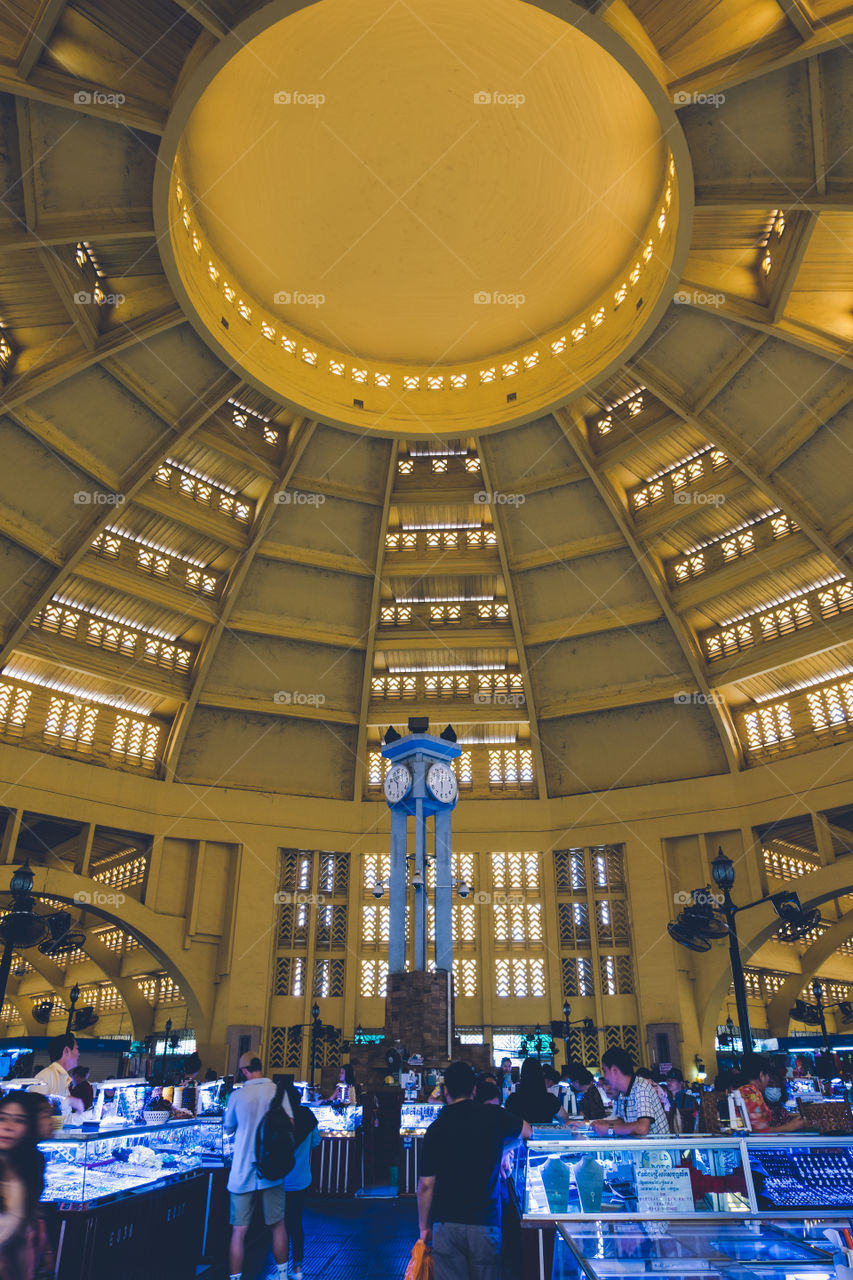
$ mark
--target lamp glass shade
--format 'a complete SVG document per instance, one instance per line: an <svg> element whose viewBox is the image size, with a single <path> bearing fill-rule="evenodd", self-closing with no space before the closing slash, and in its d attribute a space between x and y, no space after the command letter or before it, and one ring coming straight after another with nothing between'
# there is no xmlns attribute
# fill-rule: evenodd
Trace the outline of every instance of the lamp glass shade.
<svg viewBox="0 0 853 1280"><path fill-rule="evenodd" d="M10 884L10 892L16 895L26 895L31 893L33 887L34 879L32 871L26 861L21 867L17 868L12 877Z"/></svg>
<svg viewBox="0 0 853 1280"><path fill-rule="evenodd" d="M734 863L720 850L711 865L712 874L715 884L722 889L731 889L734 884L735 878Z"/></svg>

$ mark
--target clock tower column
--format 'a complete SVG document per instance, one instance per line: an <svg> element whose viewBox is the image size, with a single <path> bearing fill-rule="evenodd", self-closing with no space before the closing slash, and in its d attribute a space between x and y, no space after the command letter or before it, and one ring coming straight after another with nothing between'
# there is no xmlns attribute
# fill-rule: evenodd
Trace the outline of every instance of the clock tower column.
<svg viewBox="0 0 853 1280"><path fill-rule="evenodd" d="M452 971L452 842L451 813L458 799L458 786L449 762L461 753L451 729L444 738L427 733L428 720L411 719L408 737L387 735L381 753L391 764L383 784L392 819L391 839L389 973L403 972L406 967L406 910L410 885L413 891L412 912L413 970L426 971L428 963L427 913L429 898L427 875L428 850L427 829L430 817L434 820L435 912L435 969ZM408 851L408 818L414 819L413 852ZM413 865L411 879L407 873L410 861Z"/></svg>

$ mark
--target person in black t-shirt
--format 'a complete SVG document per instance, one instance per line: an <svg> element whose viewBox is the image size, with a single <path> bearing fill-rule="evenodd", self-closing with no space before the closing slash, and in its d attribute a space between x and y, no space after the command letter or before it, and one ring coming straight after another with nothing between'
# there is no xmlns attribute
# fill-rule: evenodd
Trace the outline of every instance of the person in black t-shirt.
<svg viewBox="0 0 853 1280"><path fill-rule="evenodd" d="M558 1097L548 1091L540 1062L534 1057L527 1057L522 1066L519 1087L509 1098L506 1103L507 1110L531 1124L550 1124L555 1118L566 1124L569 1118Z"/></svg>
<svg viewBox="0 0 853 1280"><path fill-rule="evenodd" d="M475 1103L472 1098L476 1074L467 1063L454 1062L445 1073L446 1106L426 1132L423 1144L418 1192L420 1239L433 1245L434 1280L501 1280L500 1169L504 1151L520 1139L531 1136L530 1125L498 1106Z"/></svg>

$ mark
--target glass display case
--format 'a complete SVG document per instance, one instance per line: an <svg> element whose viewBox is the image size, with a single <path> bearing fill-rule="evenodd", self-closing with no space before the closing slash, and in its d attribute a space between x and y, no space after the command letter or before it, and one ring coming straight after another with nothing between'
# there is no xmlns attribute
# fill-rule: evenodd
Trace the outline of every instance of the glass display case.
<svg viewBox="0 0 853 1280"><path fill-rule="evenodd" d="M426 1131L443 1108L444 1103L421 1103L403 1102L401 1106L400 1132L402 1147L402 1176L400 1189L403 1194L414 1195L417 1189L422 1143Z"/></svg>
<svg viewBox="0 0 853 1280"><path fill-rule="evenodd" d="M648 1217L672 1218L722 1214L751 1216L766 1215L800 1217L815 1210L831 1215L853 1213L853 1152L848 1138L745 1135L719 1138L701 1137L626 1139L578 1137L564 1130L552 1132L537 1127L531 1140L518 1152L514 1173L515 1192L523 1219L557 1220L594 1214L598 1217Z"/></svg>
<svg viewBox="0 0 853 1280"><path fill-rule="evenodd" d="M151 1091L150 1083L144 1077L130 1079L109 1079L91 1082L94 1092L92 1111L92 1118L103 1124L130 1125L144 1122L143 1116L146 1100ZM76 1113L84 1115L88 1113Z"/></svg>
<svg viewBox="0 0 853 1280"><path fill-rule="evenodd" d="M401 1107L401 1116L400 1131L402 1136L423 1136L429 1126L443 1108L444 1103L418 1103L404 1102Z"/></svg>
<svg viewBox="0 0 853 1280"><path fill-rule="evenodd" d="M197 1116L208 1115L223 1115L227 1101L227 1086L224 1077L201 1083L196 1087L197 1096L196 1111Z"/></svg>
<svg viewBox="0 0 853 1280"><path fill-rule="evenodd" d="M344 1194L352 1192L363 1185L363 1108L359 1105L334 1105L327 1103L310 1103L307 1108L315 1115L323 1139L313 1161L313 1189L324 1194Z"/></svg>
<svg viewBox="0 0 853 1280"><path fill-rule="evenodd" d="M64 1129L39 1146L45 1157L45 1187L42 1200L64 1209L83 1209L132 1193L163 1185L168 1181L212 1165L221 1166L223 1159L223 1138L221 1124L186 1119L159 1125L134 1126L118 1132L94 1132Z"/></svg>
<svg viewBox="0 0 853 1280"><path fill-rule="evenodd" d="M749 1213L755 1206L751 1199L743 1146L739 1139L679 1139L625 1140L565 1136L565 1131L547 1135L540 1127L518 1155L515 1170L515 1187L524 1218L557 1218L571 1216L695 1215L699 1213Z"/></svg>
<svg viewBox="0 0 853 1280"><path fill-rule="evenodd" d="M717 1274L724 1280L782 1279L819 1280L826 1257L812 1258L812 1269L794 1249L781 1253L763 1245L755 1251L754 1240L797 1240L824 1252L833 1251L832 1238L848 1227L853 1213L853 1152L848 1138L797 1135L744 1135L723 1137L603 1138L540 1129L517 1150L513 1179L513 1197L523 1228L524 1276L547 1280L554 1276L609 1276L605 1258L585 1259L573 1239L606 1241L619 1271L672 1271L673 1276ZM699 1252L687 1267L682 1244L692 1241ZM826 1275L853 1280L847 1261L845 1271L831 1266ZM661 1241L662 1257L653 1252Z"/></svg>
<svg viewBox="0 0 853 1280"><path fill-rule="evenodd" d="M758 1211L782 1213L789 1211L799 1214L816 1210L853 1214L853 1155L849 1137L832 1138L819 1136L797 1140L792 1136L763 1138L756 1134L745 1141Z"/></svg>
<svg viewBox="0 0 853 1280"><path fill-rule="evenodd" d="M671 1223L641 1222L589 1224L561 1223L555 1249L551 1280L609 1280L645 1271L663 1272L669 1280L692 1280L700 1275L713 1280L835 1280L832 1246L827 1238L812 1234L808 1241L789 1231L784 1223L724 1220L717 1222Z"/></svg>
<svg viewBox="0 0 853 1280"><path fill-rule="evenodd" d="M363 1118L363 1108L357 1105L353 1106L336 1106L326 1103L308 1104L308 1108L314 1115L323 1134L336 1136L351 1135L362 1128Z"/></svg>

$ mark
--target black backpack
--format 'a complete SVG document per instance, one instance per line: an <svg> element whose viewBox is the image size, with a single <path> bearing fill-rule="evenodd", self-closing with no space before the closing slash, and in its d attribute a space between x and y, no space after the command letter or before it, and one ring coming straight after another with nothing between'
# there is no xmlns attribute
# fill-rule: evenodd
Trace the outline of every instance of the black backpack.
<svg viewBox="0 0 853 1280"><path fill-rule="evenodd" d="M279 1081L273 1098L256 1131L255 1142L255 1167L260 1178L269 1181L280 1181L293 1169L295 1162L295 1149L293 1123L283 1108L284 1082Z"/></svg>

